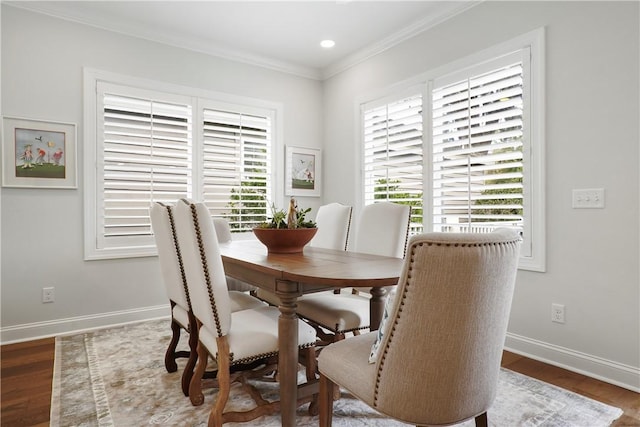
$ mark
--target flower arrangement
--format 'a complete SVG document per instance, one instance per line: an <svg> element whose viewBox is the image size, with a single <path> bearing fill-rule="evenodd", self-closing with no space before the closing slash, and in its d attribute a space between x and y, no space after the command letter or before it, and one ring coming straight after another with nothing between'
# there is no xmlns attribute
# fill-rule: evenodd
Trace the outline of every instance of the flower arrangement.
<svg viewBox="0 0 640 427"><path fill-rule="evenodd" d="M306 214L310 212L311 208L304 209L298 208L295 199L291 198L289 203L289 207L287 212L283 209L277 209L273 203L271 206L271 211L272 213L270 221L259 224L257 228L270 229L287 229L310 228L316 228L316 223L310 220L306 220Z"/></svg>

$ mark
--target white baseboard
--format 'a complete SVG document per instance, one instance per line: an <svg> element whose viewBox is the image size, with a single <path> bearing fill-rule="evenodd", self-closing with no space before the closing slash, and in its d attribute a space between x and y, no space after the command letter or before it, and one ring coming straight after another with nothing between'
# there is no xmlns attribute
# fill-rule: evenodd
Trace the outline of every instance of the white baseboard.
<svg viewBox="0 0 640 427"><path fill-rule="evenodd" d="M72 334L124 324L137 322L159 318L169 318L170 314L170 310L168 305L163 305L126 310L83 316L17 325L0 328L0 342L2 345L6 344L26 341L55 336Z"/></svg>
<svg viewBox="0 0 640 427"><path fill-rule="evenodd" d="M544 342L511 333L507 333L505 349L514 353L555 366L575 372L640 393L640 368L631 366Z"/></svg>

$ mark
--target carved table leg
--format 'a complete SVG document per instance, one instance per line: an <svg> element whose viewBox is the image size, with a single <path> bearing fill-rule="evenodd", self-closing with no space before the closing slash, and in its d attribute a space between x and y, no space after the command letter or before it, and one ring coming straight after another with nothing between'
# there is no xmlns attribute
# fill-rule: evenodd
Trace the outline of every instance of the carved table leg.
<svg viewBox="0 0 640 427"><path fill-rule="evenodd" d="M283 281L278 281L276 286L278 295L281 301L279 308L281 313L278 322L279 344L279 362L278 366L280 387L281 415L281 423L283 427L292 427L296 425L295 421L297 402L297 381L298 359L298 319L296 313L296 301L298 294L298 284L293 282Z"/></svg>
<svg viewBox="0 0 640 427"><path fill-rule="evenodd" d="M385 298L387 291L384 287L375 287L371 288L370 311L370 330L373 331L378 329L383 314Z"/></svg>

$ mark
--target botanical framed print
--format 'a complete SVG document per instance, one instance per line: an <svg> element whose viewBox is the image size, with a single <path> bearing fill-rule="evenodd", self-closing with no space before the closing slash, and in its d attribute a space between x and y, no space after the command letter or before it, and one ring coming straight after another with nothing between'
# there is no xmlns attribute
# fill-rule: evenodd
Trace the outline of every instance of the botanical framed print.
<svg viewBox="0 0 640 427"><path fill-rule="evenodd" d="M287 146L286 151L285 189L286 195L295 196L312 196L319 197L321 194L321 149L315 149Z"/></svg>
<svg viewBox="0 0 640 427"><path fill-rule="evenodd" d="M4 117L3 121L2 166L2 186L8 187L43 188L72 189L77 188L76 140L76 124L9 117Z"/></svg>

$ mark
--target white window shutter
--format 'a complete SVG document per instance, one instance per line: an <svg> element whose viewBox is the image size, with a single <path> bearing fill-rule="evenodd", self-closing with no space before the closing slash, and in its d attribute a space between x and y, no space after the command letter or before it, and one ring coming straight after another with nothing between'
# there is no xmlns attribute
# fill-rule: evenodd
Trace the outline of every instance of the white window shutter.
<svg viewBox="0 0 640 427"><path fill-rule="evenodd" d="M203 112L203 199L213 216L223 217L229 220L232 231L247 231L266 220L269 213L268 202L271 197L271 159L272 121L269 115L257 115L205 108Z"/></svg>
<svg viewBox="0 0 640 427"><path fill-rule="evenodd" d="M433 85L432 96L432 155L433 169L431 178L433 207L432 214L434 231L477 232L489 232L497 227L506 226L522 230L523 220L523 74L521 62L515 62L482 74L474 75L456 82L439 85L437 80Z"/></svg>
<svg viewBox="0 0 640 427"><path fill-rule="evenodd" d="M411 232L416 233L422 231L423 166L422 94L415 94L380 106L364 107L363 116L364 146L364 192L365 204L386 201L411 205L412 209Z"/></svg>
<svg viewBox="0 0 640 427"><path fill-rule="evenodd" d="M103 158L98 162L97 173L99 177L98 224L98 247L103 248L142 245L152 243L152 234L149 216L150 201L174 202L181 197L190 197L192 176L191 143L192 111L190 105L169 102L148 97L124 95L110 89L109 85L101 85L99 89L99 101L102 105L101 114L98 121L100 150Z"/></svg>

